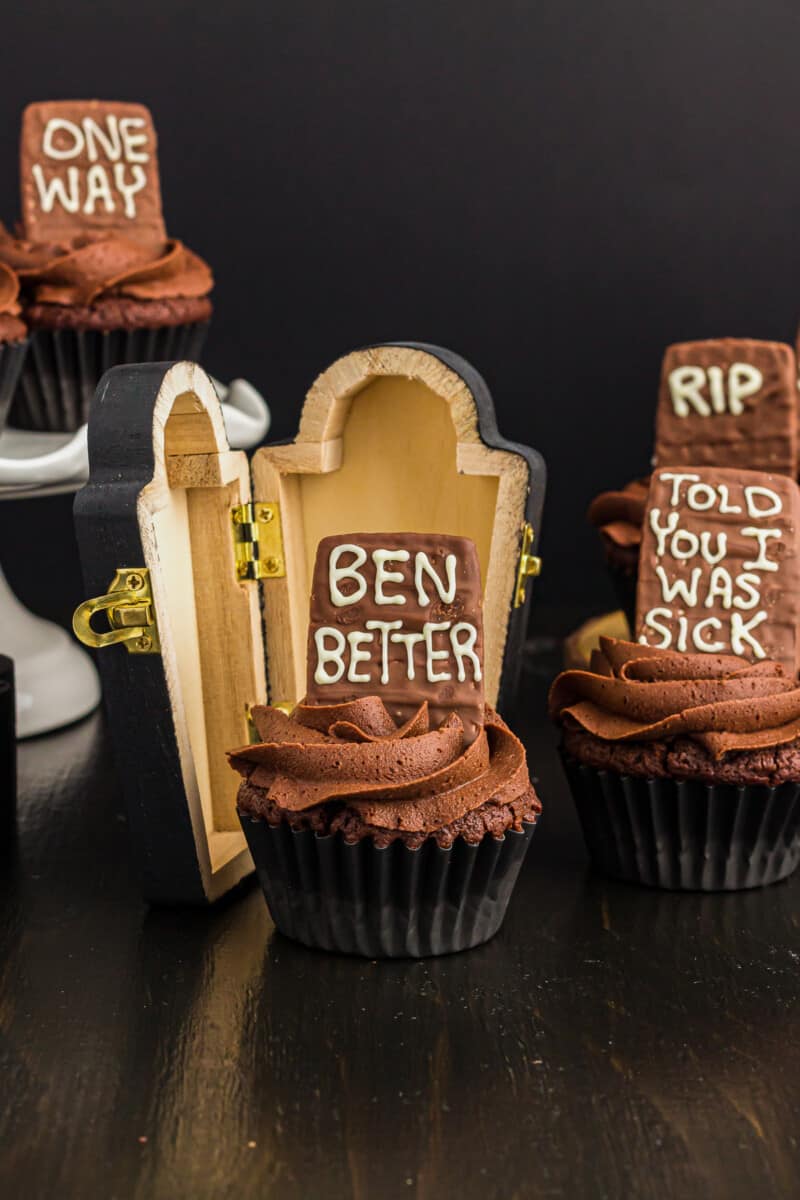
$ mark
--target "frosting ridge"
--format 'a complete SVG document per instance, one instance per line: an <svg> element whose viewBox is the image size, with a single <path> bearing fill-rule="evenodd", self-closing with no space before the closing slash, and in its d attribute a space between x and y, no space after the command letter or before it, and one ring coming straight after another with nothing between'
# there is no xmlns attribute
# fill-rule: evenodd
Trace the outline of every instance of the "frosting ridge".
<svg viewBox="0 0 800 1200"><path fill-rule="evenodd" d="M452 712L437 728L431 728L427 702L399 726L378 696L370 696L331 705L298 705L290 717L274 707L256 707L252 714L261 742L229 752L230 764L253 785L265 790L267 798L290 812L301 812L329 801L341 801L357 811L365 823L383 829L428 833L454 821L491 800L502 803L517 799L530 786L524 747L495 712L487 707L484 728L468 745L461 717Z"/></svg>
<svg viewBox="0 0 800 1200"><path fill-rule="evenodd" d="M19 320L20 306L18 299L19 293L19 278L13 270L0 261L0 341L16 341L24 339L27 331L23 322Z"/></svg>
<svg viewBox="0 0 800 1200"><path fill-rule="evenodd" d="M767 660L753 663L729 654L690 654L601 637L599 650L595 650L588 670L570 670L558 675L551 688L548 704L551 717L569 729L578 729L610 743L649 742L685 736L698 743L718 760L733 751L777 747L800 737L800 688L779 663Z"/></svg>
<svg viewBox="0 0 800 1200"><path fill-rule="evenodd" d="M28 299L35 303L48 303L69 306L90 304L109 295L141 300L204 297L213 289L213 276L208 264L175 238L153 247L116 234L76 238L64 243L48 244L31 242L15 238L0 224L0 264L5 264L16 270Z"/></svg>

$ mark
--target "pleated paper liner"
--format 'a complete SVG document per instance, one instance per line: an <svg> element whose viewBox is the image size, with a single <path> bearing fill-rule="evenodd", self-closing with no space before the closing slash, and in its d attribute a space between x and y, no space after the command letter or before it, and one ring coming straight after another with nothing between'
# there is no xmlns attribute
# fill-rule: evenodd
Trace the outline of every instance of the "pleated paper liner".
<svg viewBox="0 0 800 1200"><path fill-rule="evenodd" d="M241 821L272 919L281 933L310 947L372 958L424 957L451 953L474 947L490 939L500 928L521 866L537 823L525 823L524 832L509 832L500 839L488 833L474 846L459 837L449 849L441 849L431 837L418 849L410 849L399 840L380 850L369 837L351 845L340 833L323 837L309 830L293 830L285 821L276 826L240 813Z"/></svg>
<svg viewBox="0 0 800 1200"><path fill-rule="evenodd" d="M733 890L760 887L788 877L800 861L800 783L785 783L776 787L760 786L709 785L694 781L637 778L584 765L562 751L562 758L593 865L611 877L665 889L709 891Z"/></svg>
<svg viewBox="0 0 800 1200"><path fill-rule="evenodd" d="M11 425L28 430L73 432L88 420L89 408L98 382L108 368L121 364L186 360L197 361L210 323L206 321L147 329L121 329L109 331L60 329L35 329L30 336L30 352L25 361L15 401L9 417Z"/></svg>
<svg viewBox="0 0 800 1200"><path fill-rule="evenodd" d="M0 654L0 832L13 820L16 802L16 731L14 665L12 660L5 655Z"/></svg>
<svg viewBox="0 0 800 1200"><path fill-rule="evenodd" d="M0 434L5 427L11 405L29 346L29 339L21 341L0 343Z"/></svg>

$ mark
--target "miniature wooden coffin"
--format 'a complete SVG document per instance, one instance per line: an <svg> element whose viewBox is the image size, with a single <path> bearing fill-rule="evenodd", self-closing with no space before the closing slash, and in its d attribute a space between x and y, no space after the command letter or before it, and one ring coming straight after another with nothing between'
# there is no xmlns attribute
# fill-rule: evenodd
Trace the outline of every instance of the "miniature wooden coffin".
<svg viewBox="0 0 800 1200"><path fill-rule="evenodd" d="M75 501L75 519L87 592L92 596L75 613L75 633L99 652L105 701L146 899L152 902L203 902L216 900L253 869L234 806L239 779L226 763L225 751L250 740L248 709L255 702L292 706L304 694L310 577L317 545L324 536L355 530L441 532L471 537L476 542L483 576L486 700L507 713L518 681L531 575L538 574L537 542L545 484L545 465L537 452L501 439L486 383L464 360L438 347L392 343L357 351L338 360L317 379L306 398L295 442L262 447L251 458L228 449L219 402L209 378L196 363L154 364L113 368L101 380L91 411L89 432L90 480Z"/></svg>

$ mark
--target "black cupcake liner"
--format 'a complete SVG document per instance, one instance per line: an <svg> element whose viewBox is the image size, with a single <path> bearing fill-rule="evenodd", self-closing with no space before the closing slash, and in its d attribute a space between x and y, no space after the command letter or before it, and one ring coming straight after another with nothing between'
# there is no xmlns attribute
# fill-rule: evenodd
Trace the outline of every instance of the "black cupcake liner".
<svg viewBox="0 0 800 1200"><path fill-rule="evenodd" d="M464 950L488 941L499 929L537 822L525 823L524 832L509 832L499 839L488 833L474 846L459 837L449 849L441 849L432 837L414 851L398 840L380 850L371 838L348 844L341 833L322 837L309 830L294 830L284 821L276 826L240 813L240 818L272 919L280 932L309 947L372 958L426 957Z"/></svg>
<svg viewBox="0 0 800 1200"><path fill-rule="evenodd" d="M654 887L705 892L753 888L779 881L792 873L800 860L800 783L785 783L776 787L760 786L708 785L698 781L639 778L586 766L562 751L563 762L588 849L594 865L608 876Z"/></svg>
<svg viewBox="0 0 800 1200"><path fill-rule="evenodd" d="M14 663L9 657L0 654L0 827L2 827L6 818L13 815L16 801L16 778L17 774Z"/></svg>
<svg viewBox="0 0 800 1200"><path fill-rule="evenodd" d="M73 432L88 420L90 405L100 378L109 368L120 364L198 359L210 322L202 321L149 329L121 329L108 331L40 328L33 331L30 338L30 351L24 363L16 398L9 417L10 423L19 428L41 431Z"/></svg>
<svg viewBox="0 0 800 1200"><path fill-rule="evenodd" d="M5 427L11 405L29 347L29 338L22 341L0 343L0 434Z"/></svg>

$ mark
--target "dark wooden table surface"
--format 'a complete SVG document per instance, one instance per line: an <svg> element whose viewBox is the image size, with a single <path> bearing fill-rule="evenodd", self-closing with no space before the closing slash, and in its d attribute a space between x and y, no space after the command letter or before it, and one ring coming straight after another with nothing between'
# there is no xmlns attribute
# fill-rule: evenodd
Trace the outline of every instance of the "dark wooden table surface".
<svg viewBox="0 0 800 1200"><path fill-rule="evenodd" d="M800 1195L800 1047L797 999L800 962L800 877L761 892L726 895L667 894L616 884L591 875L554 752L554 738L541 719L546 678L556 663L552 653L528 667L521 728L546 809L504 927L492 944L450 959L377 963L312 953L275 935L259 892L250 885L213 911L149 911L140 901L129 862L125 819L100 713L70 730L21 745L18 819L3 839L0 924L0 1196L158 1200L177 1198L448 1198L578 1197L717 1198Z"/></svg>

